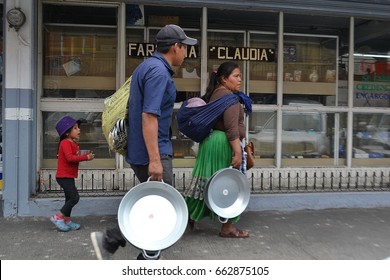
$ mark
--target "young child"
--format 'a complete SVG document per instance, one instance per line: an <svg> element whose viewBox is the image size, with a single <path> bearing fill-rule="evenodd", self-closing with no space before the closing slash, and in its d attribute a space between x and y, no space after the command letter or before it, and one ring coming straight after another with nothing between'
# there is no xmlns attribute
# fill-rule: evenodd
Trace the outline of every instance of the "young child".
<svg viewBox="0 0 390 280"><path fill-rule="evenodd" d="M71 221L70 218L72 209L79 202L79 194L75 184L75 180L78 176L78 172L79 162L84 161L88 161L94 159L95 155L91 152L85 155L79 155L79 147L76 141L80 138L80 130L78 121L69 116L64 116L56 125L56 129L60 137L57 154L58 160L56 179L58 183L64 191L65 195L65 204L57 214L50 218L51 222L61 231L66 232L72 229L77 231L80 227L80 225Z"/></svg>

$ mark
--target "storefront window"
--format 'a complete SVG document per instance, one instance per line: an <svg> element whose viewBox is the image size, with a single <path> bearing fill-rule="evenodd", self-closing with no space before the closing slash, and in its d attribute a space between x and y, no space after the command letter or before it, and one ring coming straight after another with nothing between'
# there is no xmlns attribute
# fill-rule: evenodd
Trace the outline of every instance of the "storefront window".
<svg viewBox="0 0 390 280"><path fill-rule="evenodd" d="M273 111L269 112L261 112L257 111L252 113L249 122L249 141L254 142L255 152L255 158L259 158L263 159L270 158L274 158L276 151L276 112ZM273 165L273 162L270 163Z"/></svg>
<svg viewBox="0 0 390 280"><path fill-rule="evenodd" d="M318 96L336 96L336 90L337 46L337 38L329 37L318 37L304 36L286 35L284 41L284 67L283 71L284 87L284 93L292 95Z"/></svg>
<svg viewBox="0 0 390 280"><path fill-rule="evenodd" d="M386 21L369 20L357 19L355 26L355 37L354 68L354 107L390 107L390 49L389 30L390 22Z"/></svg>
<svg viewBox="0 0 390 280"><path fill-rule="evenodd" d="M276 51L277 49L277 34L272 34L253 32L249 32L249 47L258 50L258 54L257 59L249 60L248 64L249 74L249 86L248 92L254 104L268 104L272 103L276 104L276 91L277 69Z"/></svg>
<svg viewBox="0 0 390 280"><path fill-rule="evenodd" d="M354 113L353 122L353 165L359 166L364 165L382 166L386 161L386 166L388 166L386 159L390 157L390 140L389 136L390 128L390 114L383 112L371 112L369 108L390 108L390 50L389 29L390 23L386 21L359 19L355 19L355 50L353 55L354 59L353 107L357 107L365 108L368 113Z"/></svg>
<svg viewBox="0 0 390 280"><path fill-rule="evenodd" d="M77 120L81 119L80 149L92 150L96 155L96 159L90 162L82 163L81 168L111 168L115 166L115 154L109 152L107 143L102 132L101 123L101 114L99 110L103 108L103 99L114 93L116 88L117 56L117 6L92 6L43 4L43 11L42 24L43 28L42 57L43 62L42 85L42 127L43 135L41 144L43 160L41 166L51 168L56 166L56 152L59 138L55 129L56 122L64 115L69 115Z"/></svg>
<svg viewBox="0 0 390 280"><path fill-rule="evenodd" d="M326 159L335 158L336 152L339 159L345 158L346 132L346 114L338 114L338 123L343 124L338 128L340 132L336 136L335 129L335 114L330 113L305 111L287 111L283 112L282 125L282 154L283 162L288 165L293 162L285 159L322 159L321 165L333 165L335 161ZM257 112L252 114L249 127L249 140L255 143L255 156L262 159L275 158L276 150L276 128L277 116L276 112ZM300 164L306 163L301 160ZM337 149L334 149L336 143ZM334 140L338 137L337 141Z"/></svg>
<svg viewBox="0 0 390 280"><path fill-rule="evenodd" d="M390 113L381 113L379 114L354 114L354 127L353 150L353 164L359 166L364 165L377 166L375 165L382 166L386 163L386 166L389 166L389 162L388 158L390 157Z"/></svg>
<svg viewBox="0 0 390 280"><path fill-rule="evenodd" d="M353 112L353 140L352 163L359 166L360 155L364 152L371 158L379 159L378 153L388 158L386 142L386 112L370 112L370 108L388 108L390 104L390 66L388 31L389 22L355 19L355 40L353 98L348 98L349 18L288 14L283 16L284 30L283 63L278 62L284 71L279 82L277 75L278 24L279 17L277 13L207 9L207 54L200 54L202 8L176 8L146 5L126 4L126 43L125 78L129 77L137 66L154 51L154 37L164 24L179 24L189 36L199 39L199 45L187 48L187 57L182 65L175 69L174 79L178 90L175 113L183 100L201 95L201 83L201 55L207 56L207 76L225 61L233 60L239 64L243 77L242 88L253 100L253 113L248 119L248 139L254 142L257 166L275 166L276 147L281 144L281 166L332 166L345 165L347 154L347 120L348 100L353 100L353 106L368 109L358 113ZM99 101L113 93L117 85L117 64L117 6L94 7L91 14L90 7L44 4L43 84L42 97L53 100L93 98ZM191 167L199 145L178 132L173 115L172 136L176 166ZM110 161L114 158L101 144L96 125L100 118L99 113L93 117L85 113L84 119L95 119L83 125L86 133L95 133L93 137L84 139L82 144L88 146ZM51 108L44 113L44 133L53 129L51 122L66 113L66 109L55 110ZM44 159L54 160L53 151L56 141L49 133L43 136ZM277 104L278 82L282 83L282 107L270 106ZM281 116L281 139L277 139L277 115ZM96 112L96 103L92 109L86 105L85 110ZM71 110L80 112L80 105ZM258 55L254 59L246 55ZM90 16L85 17L87 10Z"/></svg>
<svg viewBox="0 0 390 280"><path fill-rule="evenodd" d="M286 14L284 17L284 32L289 35L284 37L284 67L283 71L284 89L284 94L301 95L301 97L312 99L320 102L326 106L347 106L347 78L348 76L347 69L348 60L340 59L341 55L348 52L349 42L349 17L340 17L319 15L297 14Z"/></svg>
<svg viewBox="0 0 390 280"><path fill-rule="evenodd" d="M44 85L43 96L47 97L68 98L102 98L107 97L115 91L116 61L117 38L116 23L116 9L112 8L105 8L70 6L44 5L44 16L43 20L44 28ZM88 14L95 16L82 17L83 12L88 12ZM107 18L103 22L98 20L104 17ZM67 17L63 16L67 10ZM92 8L95 13L90 13Z"/></svg>

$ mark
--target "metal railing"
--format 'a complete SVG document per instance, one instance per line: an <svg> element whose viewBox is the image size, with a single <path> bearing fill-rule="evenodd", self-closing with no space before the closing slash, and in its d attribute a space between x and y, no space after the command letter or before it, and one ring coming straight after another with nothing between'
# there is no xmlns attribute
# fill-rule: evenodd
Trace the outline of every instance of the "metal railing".
<svg viewBox="0 0 390 280"><path fill-rule="evenodd" d="M264 168L250 170L247 175L252 194L267 193L289 193L312 192L342 192L365 191L390 191L390 169L386 168L362 168L348 169L326 168L307 168L281 169ZM115 196L122 195L128 191L139 183L131 169L125 169L121 170L80 170L79 176L75 181L81 195L86 196ZM40 176L39 183L36 189L36 196L44 197L58 194L62 195L62 191L55 179L55 170L40 170ZM181 168L174 171L173 187L181 192L190 187L192 178L191 174L192 168Z"/></svg>

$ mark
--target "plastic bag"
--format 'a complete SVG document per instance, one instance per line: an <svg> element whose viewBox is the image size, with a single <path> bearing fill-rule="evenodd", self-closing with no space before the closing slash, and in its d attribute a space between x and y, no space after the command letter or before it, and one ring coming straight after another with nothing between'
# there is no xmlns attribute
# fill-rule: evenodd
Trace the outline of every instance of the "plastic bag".
<svg viewBox="0 0 390 280"><path fill-rule="evenodd" d="M103 133L107 141L110 150L125 155L127 147L128 114L128 100L130 95L130 91L131 75L128 80L112 95L106 98L104 102L104 107L102 115L102 127Z"/></svg>

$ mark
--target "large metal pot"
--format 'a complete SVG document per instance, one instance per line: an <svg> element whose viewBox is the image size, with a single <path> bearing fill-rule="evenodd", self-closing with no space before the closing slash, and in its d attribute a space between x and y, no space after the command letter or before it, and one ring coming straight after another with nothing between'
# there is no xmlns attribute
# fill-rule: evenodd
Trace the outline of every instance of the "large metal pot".
<svg viewBox="0 0 390 280"><path fill-rule="evenodd" d="M144 256L148 259L156 259L162 250L169 247L179 240L185 231L188 220L188 209L183 197L175 188L165 183L157 181L149 181L139 184L126 193L120 203L118 211L118 219L119 227L126 240L134 246L142 250ZM151 250L154 254L150 255Z"/></svg>
<svg viewBox="0 0 390 280"><path fill-rule="evenodd" d="M225 168L216 172L208 181L206 185L204 198L208 207L219 216L219 220L223 223L227 222L229 218L235 217L241 214L246 208L249 202L250 194L250 189L247 177L237 169L229 168Z"/></svg>

